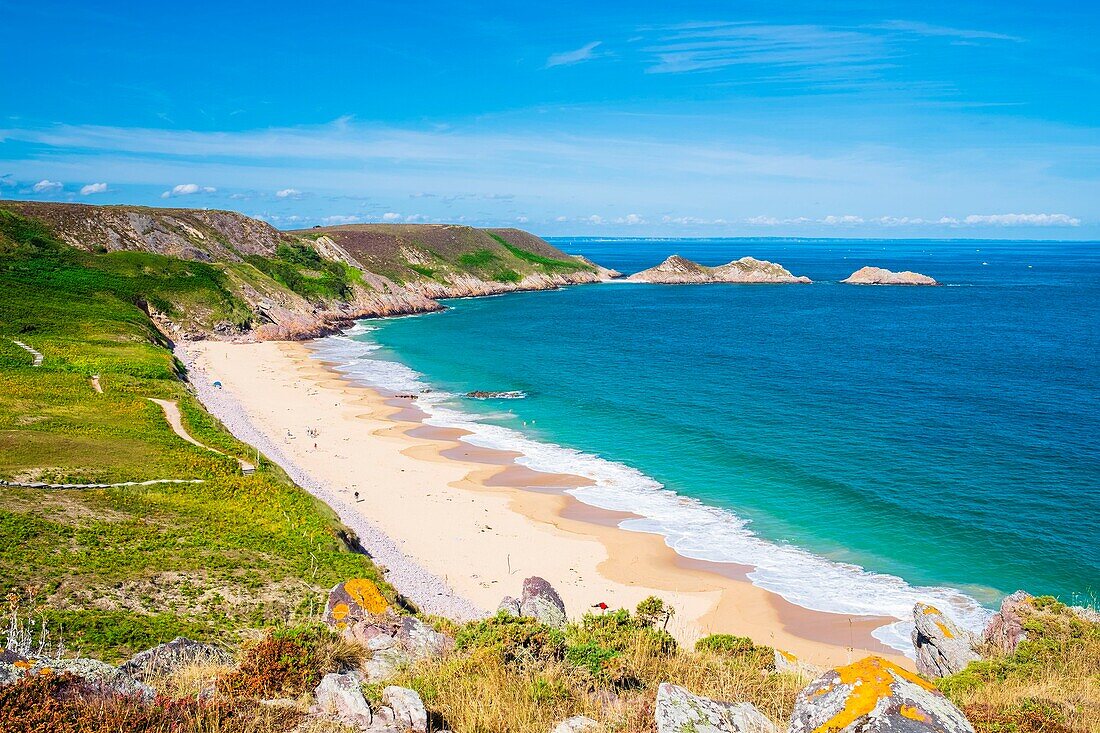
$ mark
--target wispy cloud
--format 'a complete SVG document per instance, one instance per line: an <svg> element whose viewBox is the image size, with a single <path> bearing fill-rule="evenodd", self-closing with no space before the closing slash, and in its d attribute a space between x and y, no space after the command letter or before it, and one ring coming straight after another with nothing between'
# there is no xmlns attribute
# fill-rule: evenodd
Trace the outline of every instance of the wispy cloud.
<svg viewBox="0 0 1100 733"><path fill-rule="evenodd" d="M596 49L601 45L602 41L593 41L575 50L552 54L546 61L544 68L551 68L559 66L571 65L591 60L598 57L601 54L596 53Z"/></svg>
<svg viewBox="0 0 1100 733"><path fill-rule="evenodd" d="M194 195L200 193L213 193L217 191L216 187L202 186L192 183L186 184L179 184L161 194L161 198L167 198Z"/></svg>
<svg viewBox="0 0 1100 733"><path fill-rule="evenodd" d="M1055 214L1039 213L1041 214L1005 214L983 215L968 215L962 222L968 225L1027 226L1080 226L1080 219L1059 213Z"/></svg>
<svg viewBox="0 0 1100 733"><path fill-rule="evenodd" d="M275 192L275 196L279 198L297 198L301 196L301 191L293 188L287 188Z"/></svg>
<svg viewBox="0 0 1100 733"><path fill-rule="evenodd" d="M47 179L43 179L32 185L32 191L37 194L47 194L60 192L63 188L63 183L59 181L54 181Z"/></svg>
<svg viewBox="0 0 1100 733"><path fill-rule="evenodd" d="M108 187L106 182L100 182L98 183L93 183L82 186L80 190L80 195L87 195L106 192Z"/></svg>
<svg viewBox="0 0 1100 733"><path fill-rule="evenodd" d="M986 30L963 29L934 25L919 21L899 20L892 20L867 27L878 29L903 32L921 36L942 37L970 40L995 40L1019 42L1023 40L1019 37Z"/></svg>

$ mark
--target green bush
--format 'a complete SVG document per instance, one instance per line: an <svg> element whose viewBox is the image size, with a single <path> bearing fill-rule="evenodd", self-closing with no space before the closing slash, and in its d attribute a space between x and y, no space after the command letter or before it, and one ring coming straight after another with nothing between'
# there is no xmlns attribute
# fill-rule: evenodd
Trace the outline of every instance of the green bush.
<svg viewBox="0 0 1100 733"><path fill-rule="evenodd" d="M561 659L565 651L565 637L562 632L545 625L530 617L518 617L501 611L495 617L468 624L459 630L455 639L457 648L461 650L486 649L497 653L508 663L519 661Z"/></svg>

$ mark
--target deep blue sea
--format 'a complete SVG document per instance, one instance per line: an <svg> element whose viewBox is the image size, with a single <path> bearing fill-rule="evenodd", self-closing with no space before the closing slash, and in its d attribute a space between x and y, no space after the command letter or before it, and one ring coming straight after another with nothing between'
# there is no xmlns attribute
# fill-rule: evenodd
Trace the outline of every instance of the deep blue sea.
<svg viewBox="0 0 1100 733"><path fill-rule="evenodd" d="M708 240L605 240L553 239L557 246L628 274L652 266L674 252L711 266L747 255L780 263L815 284L671 286L617 283L449 302L446 313L365 323L324 347L347 358L359 378L396 389L432 387L432 421L474 429L473 442L520 449L532 467L591 475L598 486L574 492L583 501L644 516L624 528L659 533L682 555L752 565L752 581L808 608L907 618L915 599L932 599L974 627L1004 594L1020 588L1094 605L1100 584L1100 244L974 241ZM935 277L944 287L858 287L836 283L862 265L915 270ZM457 397L473 390L522 390L524 399L481 401ZM905 649L905 622L881 630L880 638Z"/></svg>

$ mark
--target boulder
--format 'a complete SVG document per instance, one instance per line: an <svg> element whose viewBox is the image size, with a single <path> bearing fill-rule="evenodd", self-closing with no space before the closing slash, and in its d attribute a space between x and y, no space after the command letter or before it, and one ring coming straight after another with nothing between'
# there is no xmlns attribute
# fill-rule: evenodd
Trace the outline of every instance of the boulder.
<svg viewBox="0 0 1100 733"><path fill-rule="evenodd" d="M453 640L414 617L386 615L368 623L357 623L343 631L344 638L360 644L370 650L372 656L364 664L363 669L368 681L384 681L402 668L417 661L443 656L453 648Z"/></svg>
<svg viewBox="0 0 1100 733"><path fill-rule="evenodd" d="M684 688L668 683L662 683L658 688L655 711L655 720L658 733L777 733L773 723L750 703L739 703L721 702L691 694Z"/></svg>
<svg viewBox="0 0 1100 733"><path fill-rule="evenodd" d="M503 612L512 616L519 616L521 608L521 600L506 595L501 601L497 608L498 613Z"/></svg>
<svg viewBox="0 0 1100 733"><path fill-rule="evenodd" d="M599 729L599 723L595 720L586 716L578 715L566 719L559 722L552 728L551 733L591 733Z"/></svg>
<svg viewBox="0 0 1100 733"><path fill-rule="evenodd" d="M821 668L803 661L793 654L779 649L774 649L774 666L777 673L793 674L805 679L811 679L820 675L824 670Z"/></svg>
<svg viewBox="0 0 1100 733"><path fill-rule="evenodd" d="M1029 606L1031 595L1022 590L1018 590L1003 599L998 613L994 614L991 618L983 632L983 640L994 649L1005 654L1011 654L1015 652L1019 642L1026 638L1026 633L1023 627L1025 608Z"/></svg>
<svg viewBox="0 0 1100 733"><path fill-rule="evenodd" d="M326 675L316 689L315 694L318 712L332 717L344 724L360 730L367 730L374 721L374 717L361 689L362 679L356 672L340 674L332 673Z"/></svg>
<svg viewBox="0 0 1100 733"><path fill-rule="evenodd" d="M339 583L330 590L323 619L324 623L341 632L359 622L366 621L388 610L388 603L372 581L362 578L356 578Z"/></svg>
<svg viewBox="0 0 1100 733"><path fill-rule="evenodd" d="M559 595L550 583L541 577L530 577L524 580L520 602L520 611L519 615L533 617L542 623L552 627L560 628L565 626L567 622L567 616L564 604Z"/></svg>
<svg viewBox="0 0 1100 733"><path fill-rule="evenodd" d="M195 641L182 637L177 637L171 641L157 646L139 653L120 666L119 670L138 680L144 681L167 675L185 666L198 663L206 663L230 665L234 660L232 655L216 646Z"/></svg>
<svg viewBox="0 0 1100 733"><path fill-rule="evenodd" d="M930 277L922 274L910 271L893 272L887 269L875 267L863 267L840 282L848 284L869 285L916 285L933 286L938 285L937 281Z"/></svg>
<svg viewBox="0 0 1100 733"><path fill-rule="evenodd" d="M871 656L853 664L825 672L798 694L787 733L813 733L818 730L833 733L974 733L974 729L961 711L930 683L913 673L877 656Z"/></svg>
<svg viewBox="0 0 1100 733"><path fill-rule="evenodd" d="M962 671L971 662L981 658L975 648L977 640L967 631L958 627L952 620L935 607L924 603L917 603L914 608L914 627L911 638L916 654L916 665L918 673L929 678L936 678L950 675Z"/></svg>
<svg viewBox="0 0 1100 733"><path fill-rule="evenodd" d="M395 686L387 686L382 693L382 701L393 711L395 722L417 733L426 733L428 722L427 712L418 693L412 689Z"/></svg>
<svg viewBox="0 0 1100 733"><path fill-rule="evenodd" d="M133 678L112 665L90 658L65 658L59 659L22 660L13 662L12 667L16 673L15 679L24 676L40 674L56 674L69 673L81 679L90 687L101 691L119 695L140 697L146 700L152 700L155 696L155 691L146 684ZM0 677L5 674L0 670Z"/></svg>

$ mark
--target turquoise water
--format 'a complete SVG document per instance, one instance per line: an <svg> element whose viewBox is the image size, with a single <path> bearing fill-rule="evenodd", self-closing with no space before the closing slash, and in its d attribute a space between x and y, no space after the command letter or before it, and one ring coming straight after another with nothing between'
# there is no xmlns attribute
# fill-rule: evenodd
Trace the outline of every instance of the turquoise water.
<svg viewBox="0 0 1100 733"><path fill-rule="evenodd" d="M1094 243L720 240L655 241L570 239L555 244L627 273L649 267L674 252L710 265L747 255L770 259L816 281L811 286L664 286L618 283L450 302L446 313L374 322L353 338L360 352L338 338L326 348L343 351L363 379L392 387L431 385L436 422L476 427L475 443L523 449L533 466L593 475L601 485L578 496L592 504L635 511L645 517L626 528L660 533L682 554L754 565L753 581L809 608L905 617L915 598L930 597L951 607L960 620L976 627L987 608L1017 587L1087 603L1100 586L1100 246ZM848 287L835 282L863 264L924 271L947 285L939 288ZM456 397L472 390L522 390L525 399L481 401ZM898 624L880 637L904 649L905 624Z"/></svg>

